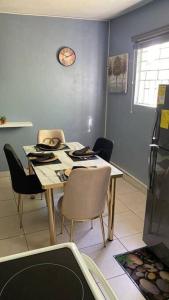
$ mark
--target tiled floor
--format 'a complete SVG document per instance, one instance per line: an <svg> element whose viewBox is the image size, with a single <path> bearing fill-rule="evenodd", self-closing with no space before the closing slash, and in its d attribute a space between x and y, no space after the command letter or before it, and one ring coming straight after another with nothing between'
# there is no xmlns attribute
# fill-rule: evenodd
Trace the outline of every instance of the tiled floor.
<svg viewBox="0 0 169 300"><path fill-rule="evenodd" d="M90 223L75 223L74 239L80 251L92 257L103 273L110 284L117 294L120 300L143 300L144 298L140 293L112 256L141 247L145 245L142 239L146 195L123 179L118 179L117 184L117 192L115 212L115 221L114 240L111 242L107 242L107 248L103 247L101 232L99 221L94 221L94 228L91 229ZM34 200L29 197L25 197L24 206L23 225L23 229L19 229L19 221L17 212L15 195L12 193L10 179L7 177L0 177L0 256L8 255L29 250L47 246L49 245L48 218L45 200L42 201L39 194ZM69 223L65 222L64 234L60 235L60 219L57 214L57 243L67 242L69 239ZM107 232L107 213L105 209L104 221L106 234ZM58 195L59 194L55 193L55 203L57 203Z"/></svg>

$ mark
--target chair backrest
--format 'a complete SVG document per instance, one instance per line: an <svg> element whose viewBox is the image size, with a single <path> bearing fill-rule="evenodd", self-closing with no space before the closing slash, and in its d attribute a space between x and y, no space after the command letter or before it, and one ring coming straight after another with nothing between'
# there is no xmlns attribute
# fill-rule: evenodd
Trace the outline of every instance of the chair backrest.
<svg viewBox="0 0 169 300"><path fill-rule="evenodd" d="M113 144L114 146L113 142L105 138L101 137L97 139L93 148L93 151L98 151L99 153L98 155L106 161L109 162L112 154L113 148Z"/></svg>
<svg viewBox="0 0 169 300"><path fill-rule="evenodd" d="M21 162L18 157L11 145L7 144L5 144L4 148L4 152L7 160L10 172L12 184L12 186L15 192L19 193L23 182L26 177L26 175L23 167Z"/></svg>
<svg viewBox="0 0 169 300"><path fill-rule="evenodd" d="M111 169L109 166L98 168L80 168L72 170L67 183L65 187L61 210L63 215L70 219L80 220L91 219L99 216L103 213L105 205L107 194L108 185L110 177Z"/></svg>
<svg viewBox="0 0 169 300"><path fill-rule="evenodd" d="M63 130L59 129L50 129L48 130L44 129L40 129L38 132L38 136L37 140L39 140L36 142L41 143L54 144L55 142L55 138L59 138L61 142L61 143L65 143L65 138Z"/></svg>

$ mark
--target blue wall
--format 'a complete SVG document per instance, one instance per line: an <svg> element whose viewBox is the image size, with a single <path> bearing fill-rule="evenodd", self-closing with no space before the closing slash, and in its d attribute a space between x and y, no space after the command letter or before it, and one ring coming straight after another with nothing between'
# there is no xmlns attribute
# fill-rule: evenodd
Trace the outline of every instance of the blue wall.
<svg viewBox="0 0 169 300"><path fill-rule="evenodd" d="M9 129L0 129L0 170L7 170L7 165L2 150L4 144L8 142L12 144L18 152L23 161L24 156L21 146L25 144L35 144L38 128L63 128L67 140L77 140L85 144L92 145L98 135L102 135L104 131L105 94L106 76L107 41L108 26L107 22L87 21L55 18L23 16L0 14L0 114L6 114L9 121L32 121L35 126L31 128ZM107 132L107 137L115 140L115 145L112 160L121 167L142 181L147 183L147 167L149 147L154 120L155 110L150 108L134 106L131 114L132 88L131 84L133 73L133 49L130 37L169 24L169 0L156 0L151 3L130 13L117 18L110 22L111 31L110 36L110 55L129 53L128 91L126 95L109 94L108 99ZM56 53L59 48L66 45L71 47L75 50L77 57L76 63L67 69L63 67L56 61ZM88 132L88 120L91 115L93 119L93 126L91 132Z"/></svg>
<svg viewBox="0 0 169 300"><path fill-rule="evenodd" d="M35 126L31 128L9 129L0 129L0 170L6 170L7 166L2 149L6 142L11 143L17 151L20 157L24 160L24 154L21 147L23 145L36 143L37 131L41 128L63 128L67 141L79 141L86 145L92 145L97 137L104 133L105 88L106 82L107 36L107 22L88 21L54 18L11 15L5 14L0 14L0 115L5 114L9 121L32 121ZM69 46L75 50L77 58L75 64L70 67L64 67L59 64L56 59L56 53L61 46ZM90 116L93 118L93 126L90 133L88 131L88 120Z"/></svg>
<svg viewBox="0 0 169 300"><path fill-rule="evenodd" d="M107 137L115 140L115 145L113 153L112 160L118 165L145 183L147 183L149 146L151 139L151 135L154 121L155 109L138 106L133 106L133 112L131 113L132 90L133 62L133 46L131 40L132 36L146 32L165 25L169 24L169 0L161 0L159 1L155 1L145 6L125 15L111 21L110 25L111 29L110 36L110 56L113 55L125 53L129 53L128 91L126 95L109 94L108 99L107 133Z"/></svg>

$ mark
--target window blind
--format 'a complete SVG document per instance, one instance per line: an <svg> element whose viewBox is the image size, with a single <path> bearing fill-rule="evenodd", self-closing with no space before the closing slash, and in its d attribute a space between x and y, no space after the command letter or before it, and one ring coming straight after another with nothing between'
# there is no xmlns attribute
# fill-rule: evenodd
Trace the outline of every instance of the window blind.
<svg viewBox="0 0 169 300"><path fill-rule="evenodd" d="M134 36L131 39L133 43L133 47L136 49L144 48L150 46L161 43L168 42L169 40L169 25L162 27L145 33Z"/></svg>

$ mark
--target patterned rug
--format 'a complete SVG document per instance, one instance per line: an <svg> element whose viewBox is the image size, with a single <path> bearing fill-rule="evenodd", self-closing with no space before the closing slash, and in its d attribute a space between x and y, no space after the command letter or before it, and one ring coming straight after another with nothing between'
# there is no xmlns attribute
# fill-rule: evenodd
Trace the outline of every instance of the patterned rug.
<svg viewBox="0 0 169 300"><path fill-rule="evenodd" d="M147 300L169 300L169 268L164 265L150 250L147 246L143 248L139 249L119 255L114 256L118 263L122 266L126 273L132 280L143 295Z"/></svg>

